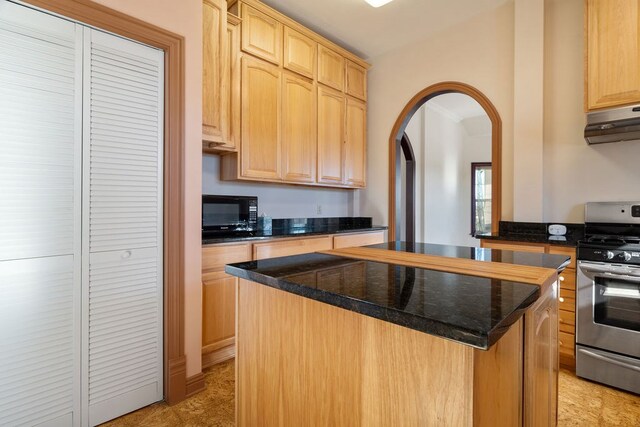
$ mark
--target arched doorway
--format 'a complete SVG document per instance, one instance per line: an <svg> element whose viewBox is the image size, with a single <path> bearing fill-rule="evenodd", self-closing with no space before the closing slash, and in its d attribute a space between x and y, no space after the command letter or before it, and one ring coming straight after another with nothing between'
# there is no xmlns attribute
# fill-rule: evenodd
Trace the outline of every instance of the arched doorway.
<svg viewBox="0 0 640 427"><path fill-rule="evenodd" d="M489 99L481 92L468 84L457 82L442 82L425 88L413 97L406 105L395 122L389 138L389 156L390 160L389 187L389 241L398 239L398 226L402 210L398 193L400 188L398 168L400 165L398 157L401 152L401 146L407 125L417 110L425 103L436 96L448 93L458 93L467 95L475 100L485 111L491 122L491 155L493 167L493 184L491 189L493 206L492 213L492 231L497 233L501 212L501 119L496 109Z"/></svg>

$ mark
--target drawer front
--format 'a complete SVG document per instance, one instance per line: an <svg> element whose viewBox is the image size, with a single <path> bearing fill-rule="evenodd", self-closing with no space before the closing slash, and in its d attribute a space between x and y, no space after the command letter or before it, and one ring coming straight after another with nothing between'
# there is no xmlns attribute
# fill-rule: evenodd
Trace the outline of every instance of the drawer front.
<svg viewBox="0 0 640 427"><path fill-rule="evenodd" d="M575 270L576 266L576 248L556 246L550 246L548 252L548 253L553 254L566 255L571 257L570 263L567 267Z"/></svg>
<svg viewBox="0 0 640 427"><path fill-rule="evenodd" d="M562 310L569 311L575 313L576 302L575 295L575 291L561 289L560 292L559 305L559 309Z"/></svg>
<svg viewBox="0 0 640 427"><path fill-rule="evenodd" d="M252 258L251 244L242 244L238 245L225 245L207 246L203 247L202 264L203 273L212 270L223 270L226 264L239 262L250 261Z"/></svg>
<svg viewBox="0 0 640 427"><path fill-rule="evenodd" d="M327 236L318 238L290 240L270 243L262 243L254 244L254 259L258 260L293 255L301 254L332 249L333 244L333 240L332 236Z"/></svg>
<svg viewBox="0 0 640 427"><path fill-rule="evenodd" d="M348 247L364 246L369 245L376 244L384 242L384 231L375 232L334 236L334 244L333 248L336 249Z"/></svg>
<svg viewBox="0 0 640 427"><path fill-rule="evenodd" d="M559 327L560 331L566 333L575 334L575 313L570 311L559 310Z"/></svg>
<svg viewBox="0 0 640 427"><path fill-rule="evenodd" d="M576 335L560 331L559 334L559 353L570 356L575 357L575 336Z"/></svg>
<svg viewBox="0 0 640 427"><path fill-rule="evenodd" d="M566 268L559 276L560 284L560 289L572 290L575 291L576 287L576 272L574 269L570 269Z"/></svg>

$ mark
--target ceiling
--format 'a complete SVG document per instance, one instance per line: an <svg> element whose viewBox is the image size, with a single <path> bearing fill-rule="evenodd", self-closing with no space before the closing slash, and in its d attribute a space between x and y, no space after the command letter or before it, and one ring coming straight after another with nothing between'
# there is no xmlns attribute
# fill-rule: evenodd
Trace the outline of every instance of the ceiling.
<svg viewBox="0 0 640 427"><path fill-rule="evenodd" d="M373 8L363 0L262 0L267 4L340 45L366 59L372 58L415 41L424 39L444 29L465 21L485 10L493 9L511 0L396 0L378 8Z"/></svg>
<svg viewBox="0 0 640 427"><path fill-rule="evenodd" d="M467 95L459 93L449 93L445 94L439 95L429 100L427 104L434 106L440 111L444 110L451 118L458 122L463 120L480 116L486 116L485 110L474 99Z"/></svg>

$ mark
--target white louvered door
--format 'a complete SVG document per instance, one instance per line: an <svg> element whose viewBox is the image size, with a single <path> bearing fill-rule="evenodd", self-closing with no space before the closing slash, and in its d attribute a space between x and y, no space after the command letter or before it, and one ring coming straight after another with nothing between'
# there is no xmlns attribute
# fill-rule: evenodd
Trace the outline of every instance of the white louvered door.
<svg viewBox="0 0 640 427"><path fill-rule="evenodd" d="M80 355L81 201L82 27L71 22L0 0L0 426L80 426Z"/></svg>
<svg viewBox="0 0 640 427"><path fill-rule="evenodd" d="M160 400L163 396L162 251L162 166L163 114L163 52L122 38L87 28L84 32L84 149L83 250L84 258L83 279L85 358L83 385L84 407L88 409L88 423L92 426Z"/></svg>

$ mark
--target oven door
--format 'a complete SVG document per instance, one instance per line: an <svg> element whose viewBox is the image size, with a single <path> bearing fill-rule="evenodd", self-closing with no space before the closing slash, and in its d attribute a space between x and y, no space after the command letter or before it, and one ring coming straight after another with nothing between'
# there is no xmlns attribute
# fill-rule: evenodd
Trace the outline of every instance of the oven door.
<svg viewBox="0 0 640 427"><path fill-rule="evenodd" d="M635 357L640 358L640 268L632 266L610 264L586 261L578 261L577 297L577 343Z"/></svg>

